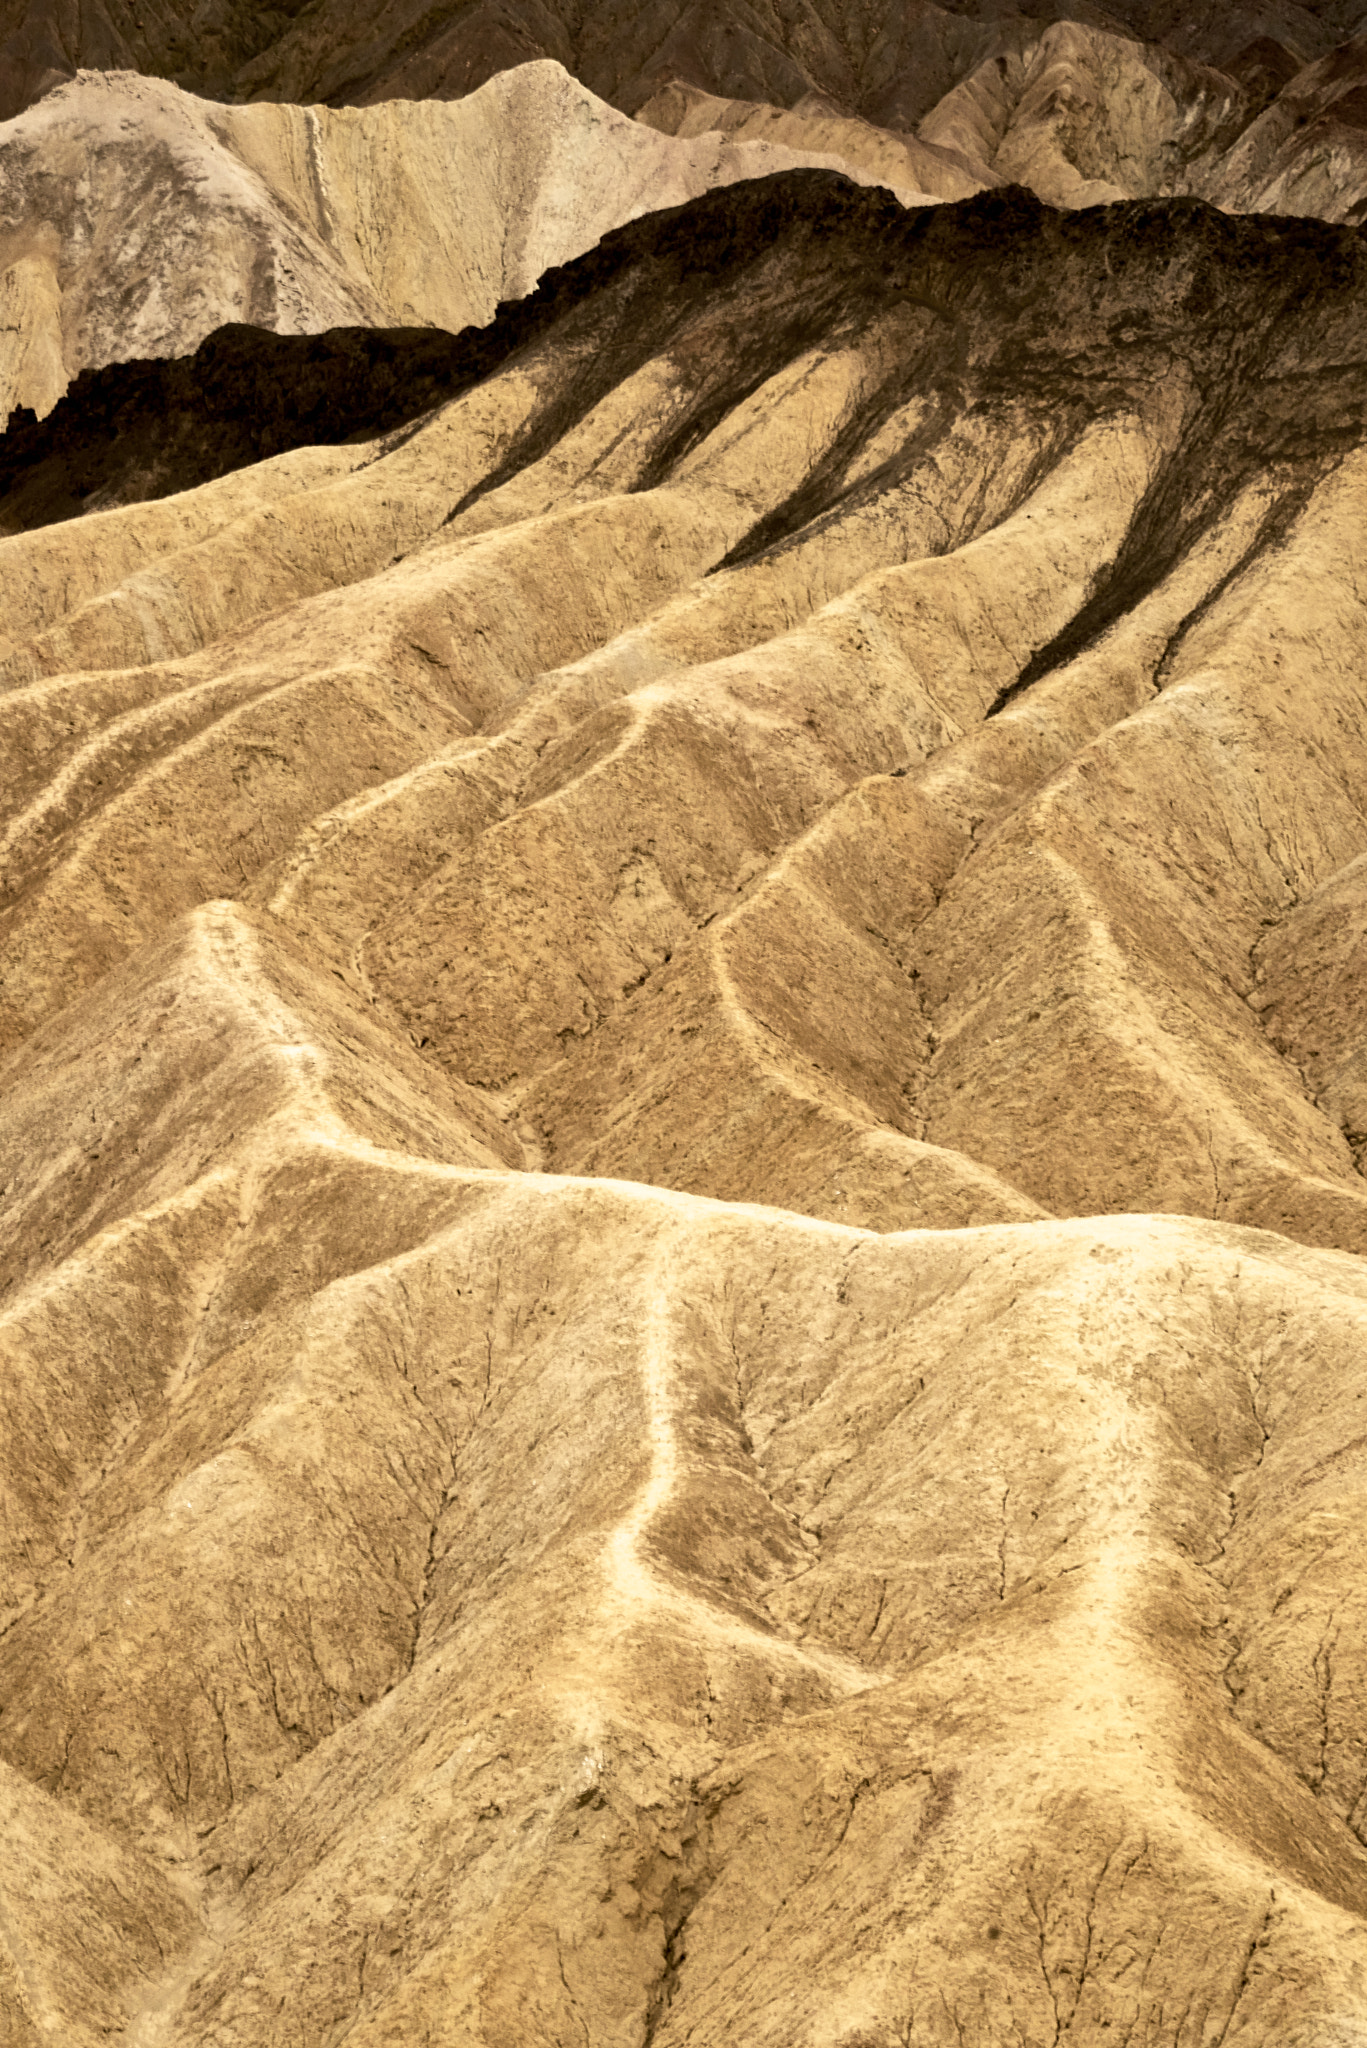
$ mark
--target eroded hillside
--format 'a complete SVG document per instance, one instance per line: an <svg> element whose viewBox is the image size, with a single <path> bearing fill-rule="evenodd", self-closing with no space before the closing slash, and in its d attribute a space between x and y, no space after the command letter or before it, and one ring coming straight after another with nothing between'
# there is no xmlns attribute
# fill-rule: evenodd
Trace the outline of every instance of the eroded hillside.
<svg viewBox="0 0 1367 2048"><path fill-rule="evenodd" d="M220 98L346 103L460 97L502 70L545 56L563 64L603 97L633 113L661 84L675 78L710 92L791 106L814 89L869 120L907 130L1002 44L1027 40L1060 19L1144 42L1247 81L1256 94L1273 94L1300 67L1322 58L1363 30L1362 0L1284 0L1195 11L1178 0L1045 1L940 0L812 0L795 7L773 0L656 0L630 7L604 0L399 0L362 10L351 0L257 8L238 0L143 0L135 11L112 0L5 0L0 19L5 74L0 116L8 116L83 67L148 72Z"/></svg>
<svg viewBox="0 0 1367 2048"><path fill-rule="evenodd" d="M489 322L501 301L522 299L545 270L591 248L608 229L721 184L833 159L809 147L710 136L669 139L619 115L550 61L503 73L460 104L404 102L363 109L286 106L220 107L158 81L88 72L0 130L0 424L16 404L45 415L80 369L113 361L183 356L224 323L241 321L281 333L314 333L343 323L456 330Z"/></svg>
<svg viewBox="0 0 1367 2048"><path fill-rule="evenodd" d="M287 334L344 323L462 329L529 291L546 268L586 250L613 226L719 185L806 164L886 187L910 207L1020 183L1051 205L1074 209L1140 197L1201 197L1227 211L1361 223L1367 210L1367 17L1360 5L1228 11L1204 26L1162 6L1042 10L830 5L788 12L597 8L498 13L458 5L371 20L360 52L351 0L333 0L292 16L197 9L190 39L172 11L137 23L131 43L96 4L51 21L37 0L0 51L0 165L0 422L18 405L44 416L83 367L188 353L221 324L241 320Z"/></svg>
<svg viewBox="0 0 1367 2048"><path fill-rule="evenodd" d="M300 344L268 341L259 403L221 369L105 371L15 443L11 516L47 520L84 502L72 450L113 399L114 438L90 432L97 505L217 474L203 489L39 528L0 543L12 599L0 715L9 759L3 1033L12 1046L193 903L232 894L266 907L448 1075L482 1092L536 1166L618 1175L885 1228L1161 1207L1269 1226L1314 1243L1363 1248L1352 1025L1315 1024L1313 1083L1283 961L1362 850L1360 544L1364 383L1361 239L1348 229L1227 221L1204 207L1122 207L1070 220L1012 192L915 215L818 172L742 187L619 232L478 338L412 343L422 415L388 441L309 448L234 470L212 412L258 424ZM297 410L296 437L366 426L363 397L346 377ZM384 399L398 417L410 358L397 336Z"/></svg>
<svg viewBox="0 0 1367 2048"><path fill-rule="evenodd" d="M106 369L2 445L0 1088L0 1766L9 1853L0 1876L0 2025L16 2043L441 2043L878 2048L1054 2042L1350 2046L1367 2026L1367 1701L1357 1402L1367 1395L1362 980L1367 968L1367 265L1354 228L1223 215L1194 200L1056 214L1015 188L916 211L818 170L723 189L619 230L481 331L292 340L231 329L190 362Z"/></svg>

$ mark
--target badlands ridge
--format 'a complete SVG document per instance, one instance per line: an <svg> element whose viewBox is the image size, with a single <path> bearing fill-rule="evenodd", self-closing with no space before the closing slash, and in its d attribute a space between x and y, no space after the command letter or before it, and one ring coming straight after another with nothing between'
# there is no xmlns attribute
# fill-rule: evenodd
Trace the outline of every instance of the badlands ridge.
<svg viewBox="0 0 1367 2048"><path fill-rule="evenodd" d="M544 61L448 106L210 106L163 82L81 77L11 123L45 177L104 119L113 208L71 172L68 239L13 256L50 320L46 395L0 441L0 2040L17 2048L410 2048L1359 2048L1367 2033L1367 1039L1367 251L1349 181L1310 220L1169 194L1057 209L972 150L976 86L936 136L718 72L656 81L635 125ZM133 201L145 134L182 166L198 273ZM427 243L394 232L365 153L402 184ZM514 106L548 112L544 152L499 150ZM446 234L441 165L480 201ZM281 33L275 64L334 19L325 5Z"/></svg>
<svg viewBox="0 0 1367 2048"><path fill-rule="evenodd" d="M1137 5L1129 18L1035 19L989 8L985 19L908 5L813 11L804 28L781 19L678 20L678 7L598 13L510 41L481 8L449 10L440 24L406 21L394 65L383 54L399 23L386 15L367 47L368 81L346 59L350 0L305 9L279 42L230 76L218 69L209 6L196 10L193 37L149 18L129 44L87 0L75 20L46 26L40 0L0 50L0 133L0 421L18 404L45 415L80 369L116 360L189 354L217 326L238 320L292 334L351 324L462 329L529 291L544 271L591 248L607 230L725 183L805 165L833 168L918 206L1019 182L1050 204L1071 209L1141 197L1198 196L1225 210L1361 222L1367 214L1367 3L1324 17L1290 6L1281 18L1233 12L1204 32ZM234 23L240 36L283 18L252 13Z"/></svg>
<svg viewBox="0 0 1367 2048"><path fill-rule="evenodd" d="M500 301L523 298L547 268L589 249L608 229L726 182L835 158L763 140L731 142L719 133L675 141L631 121L592 96L559 66L545 61L497 77L469 100L342 110L291 106L216 107L159 81L88 73L0 131L0 413L22 404L46 414L79 368L115 360L183 355L228 321L296 334L355 324L458 329L490 321Z"/></svg>

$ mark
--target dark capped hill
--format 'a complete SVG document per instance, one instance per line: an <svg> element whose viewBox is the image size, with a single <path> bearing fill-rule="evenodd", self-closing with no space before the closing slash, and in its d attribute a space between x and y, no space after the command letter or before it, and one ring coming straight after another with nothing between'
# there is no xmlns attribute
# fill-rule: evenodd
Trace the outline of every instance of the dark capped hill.
<svg viewBox="0 0 1367 2048"><path fill-rule="evenodd" d="M1157 689L1252 578L1281 575L1288 547L1367 438L1367 251L1361 231L1309 221L1228 217L1197 201L1137 202L1062 214L1015 188L917 212L830 173L803 171L726 188L619 230L481 330L285 338L234 327L182 362L124 364L86 375L51 415L0 440L0 526L26 591L0 659L19 721L41 677L128 664L195 700L225 635L249 693L297 660L297 641L268 653L297 599L339 607L327 650L370 646L376 677L436 676L458 728L480 729L507 691L573 661L619 616L653 646L646 590L695 588L703 628L673 626L690 661L832 633L869 578L910 583L995 547L1026 550L998 594L1011 624L963 626L909 659L934 700L938 665L963 676L959 711L896 712L875 741L844 742L843 662L886 659L883 595L833 671L827 777L904 768L926 741L920 720L1020 734L1059 676L1116 666L1112 646L1143 622L1144 657L1121 662L1100 700ZM697 891L675 880L691 910L658 911L672 939L608 946L596 886L527 945L564 997L525 1005L499 979L527 969L474 930L437 973L412 935L369 970L421 1045L462 1084L532 1094L554 1163L821 1208L772 1154L696 1123L701 1152L677 1154L673 1113L630 1134L613 1106L625 1072L651 1066L616 1040L655 1013L626 1000L658 959L687 958ZM1031 1088L977 1102L913 1018L888 1019L903 1081L889 1094L857 1032L819 1047L857 1109L912 1141L938 1130L1049 1208L1139 1205L1152 1168L1202 1212L1210 1201L1207 1149L1166 1137L1120 1162L1110 1140L1063 1154ZM56 939L71 917L61 857L37 824L14 837L9 864L11 973L0 1021L9 1043L111 961L108 934L148 892L133 928L157 928L164 880L129 883L97 949ZM1264 1073L1258 1140L1318 1161L1314 1194L1296 1168L1276 1225L1317 1242L1359 1241L1358 1195L1344 1135L1358 1108L1324 1124L1288 1065ZM456 596L489 552L521 563L499 608L500 656ZM256 810L240 872L208 850L197 890L223 894L299 828L288 777L291 826ZM923 1200L873 1166L857 1215L913 1221ZM123 784L75 778L53 814L79 822ZM971 773L970 824L1009 800ZM691 537L646 542L662 505ZM1288 1136L1285 1091L1320 1135ZM1042 1157L1027 1170L1020 1148L1037 1121ZM1068 1099L1084 1122L1096 1108L1089 1085ZM901 703L902 656L879 685ZM815 709L793 746L818 745ZM1042 1033L1051 1007L1023 1011ZM490 988L466 986L475 959ZM328 761L332 728L310 757Z"/></svg>
<svg viewBox="0 0 1367 2048"><path fill-rule="evenodd" d="M240 325L217 330L192 357L87 369L45 422L20 411L0 441L0 530L14 532L98 508L165 496L299 447L370 441L404 427L531 351L552 364L541 400L481 492L534 463L611 392L662 351L686 366L691 399L651 455L637 488L660 481L725 414L806 349L841 347L899 305L915 310L917 344L879 383L796 493L766 515L727 559L739 561L859 499L891 490L923 452L916 436L864 474L861 456L912 395L933 392L956 411L1007 404L1029 407L1067 439L1091 420L1185 379L1197 399L1184 435L1185 461L1162 480L1085 622L1094 629L1125 592L1189 545L1194 531L1269 463L1308 480L1358 438L1367 414L1363 233L1314 221L1228 217L1197 201L1137 202L1066 215L1016 187L917 212L831 173L801 170L715 191L687 205L629 223L482 328L462 333L341 329L319 336L284 336Z"/></svg>

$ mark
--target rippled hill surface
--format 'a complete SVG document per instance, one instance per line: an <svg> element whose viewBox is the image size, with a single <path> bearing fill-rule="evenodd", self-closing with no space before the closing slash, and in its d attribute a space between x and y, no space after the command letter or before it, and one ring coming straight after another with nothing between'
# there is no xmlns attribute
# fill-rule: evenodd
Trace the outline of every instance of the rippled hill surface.
<svg viewBox="0 0 1367 2048"><path fill-rule="evenodd" d="M1367 524L1367 251L1353 226L1228 215L1192 197L1056 212L1017 186L917 209L818 169L720 188L620 228L481 329L218 330L193 356L86 370L52 412L0 439L0 1403L0 2034L10 2043L817 2048L1131 2042L1135 2048L1351 2048L1367 2031L1367 1568L1360 1543L1367 1388Z"/></svg>

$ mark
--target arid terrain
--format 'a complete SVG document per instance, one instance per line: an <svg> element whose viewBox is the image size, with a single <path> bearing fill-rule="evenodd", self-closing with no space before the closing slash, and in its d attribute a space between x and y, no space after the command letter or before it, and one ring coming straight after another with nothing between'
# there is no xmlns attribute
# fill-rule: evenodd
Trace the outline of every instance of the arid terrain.
<svg viewBox="0 0 1367 2048"><path fill-rule="evenodd" d="M729 9L551 5L383 9L358 45L355 0L318 0L295 15L201 4L189 26L157 0L118 22L90 0L31 0L17 23L0 0L0 425L16 405L45 416L83 367L189 353L221 324L241 321L288 334L354 324L462 329L529 292L546 269L588 250L610 229L720 185L805 165L890 189L909 207L1020 183L1051 205L1071 210L1138 197L1201 197L1224 211L1367 220L1367 0L1318 11L1269 4L1183 24L1160 6L1029 15L990 5L946 12L919 0Z"/></svg>
<svg viewBox="0 0 1367 2048"><path fill-rule="evenodd" d="M990 9L416 8L119 12L76 1L0 12L5 289L0 504L0 2045L50 2048L1363 2048L1367 2027L1367 195L1367 46L1352 8L1264 7L1193 26L1155 3L1076 19Z"/></svg>
<svg viewBox="0 0 1367 2048"><path fill-rule="evenodd" d="M226 323L240 322L290 334L355 324L461 329L490 321L500 302L525 297L546 269L590 248L613 226L724 184L806 164L839 169L863 182L887 182L881 162L864 168L798 139L793 144L712 134L674 138L641 126L594 97L558 65L546 60L497 76L467 100L342 109L268 105L224 108L148 78L87 72L0 131L0 416L21 404L45 416L79 370L116 360L179 357ZM950 160L947 196L961 196L991 181L959 173ZM927 198L903 172L903 200Z"/></svg>

